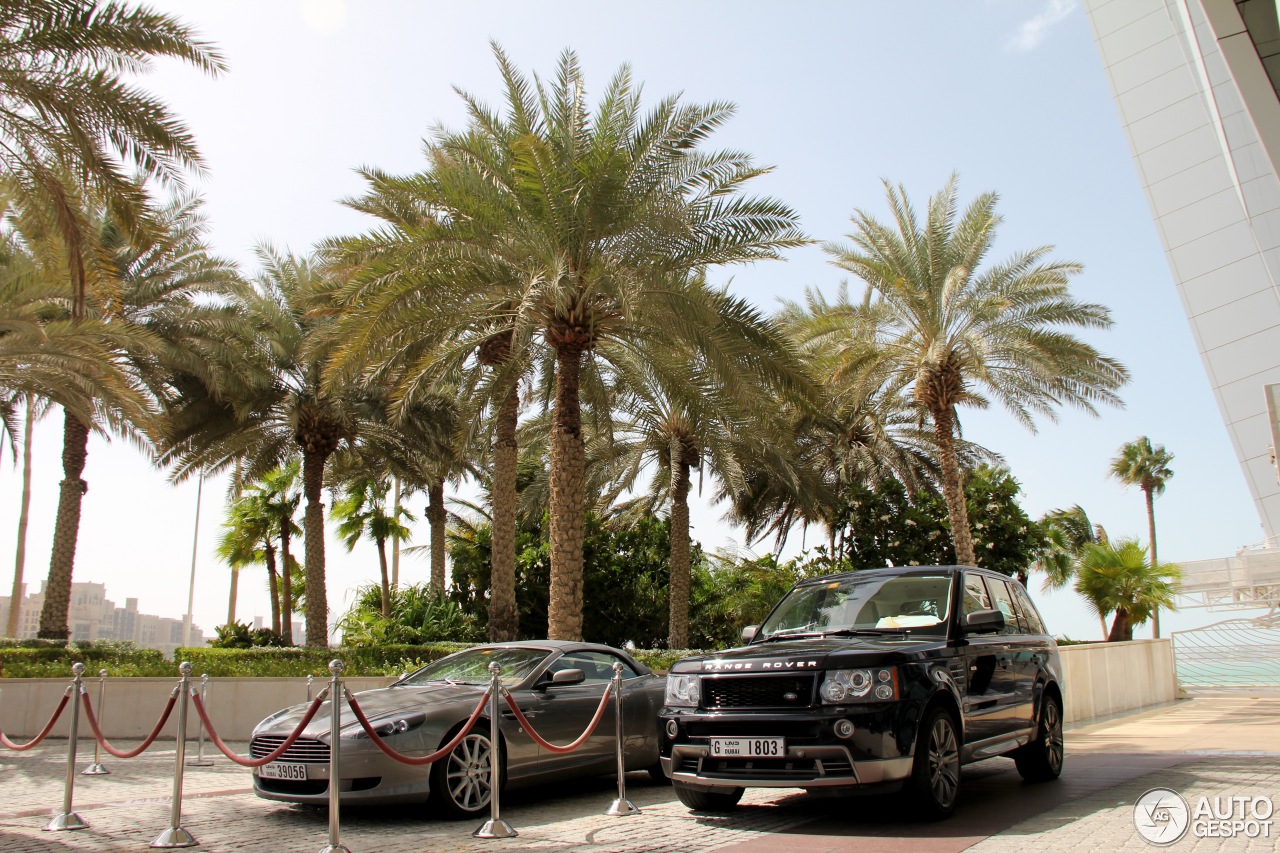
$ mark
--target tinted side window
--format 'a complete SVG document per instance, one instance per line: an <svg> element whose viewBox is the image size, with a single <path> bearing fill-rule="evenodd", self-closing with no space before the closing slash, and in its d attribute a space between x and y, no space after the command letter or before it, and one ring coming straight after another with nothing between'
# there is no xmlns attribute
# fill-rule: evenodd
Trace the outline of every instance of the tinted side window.
<svg viewBox="0 0 1280 853"><path fill-rule="evenodd" d="M964 587L962 597L962 615L966 616L971 613L981 610L993 609L981 576L966 573L964 580Z"/></svg>
<svg viewBox="0 0 1280 853"><path fill-rule="evenodd" d="M990 578L985 578L991 593L994 608L1000 610L1004 615L1006 623L1003 633L1007 635L1012 634L1025 633L1025 629L1020 623L1017 609L1014 603L1013 595L1007 582Z"/></svg>
<svg viewBox="0 0 1280 853"><path fill-rule="evenodd" d="M1016 602L1027 626L1028 633L1042 635L1047 632L1035 606L1026 590L1017 582L1011 584L1015 594Z"/></svg>
<svg viewBox="0 0 1280 853"><path fill-rule="evenodd" d="M622 675L624 679L636 677L638 673L624 661L617 657L603 652L587 651L563 656L549 668L551 672L568 669L579 669L583 671L586 683L604 682L614 677L612 666L616 660L623 664Z"/></svg>

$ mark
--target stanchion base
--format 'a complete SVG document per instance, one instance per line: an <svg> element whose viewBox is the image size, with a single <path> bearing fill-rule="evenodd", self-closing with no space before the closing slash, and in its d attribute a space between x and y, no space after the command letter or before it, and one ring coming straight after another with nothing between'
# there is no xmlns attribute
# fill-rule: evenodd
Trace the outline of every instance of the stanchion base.
<svg viewBox="0 0 1280 853"><path fill-rule="evenodd" d="M78 830L88 828L89 824L81 818L77 813L72 812L58 814L44 827L44 831L63 831Z"/></svg>
<svg viewBox="0 0 1280 853"><path fill-rule="evenodd" d="M502 819L492 819L485 822L483 825L473 832L473 837L485 839L506 838L518 837L518 833L508 822Z"/></svg>
<svg viewBox="0 0 1280 853"><path fill-rule="evenodd" d="M332 845L327 845L318 853L352 853L346 846L340 844L336 846Z"/></svg>
<svg viewBox="0 0 1280 853"><path fill-rule="evenodd" d="M94 763L81 772L81 775L91 776L96 775L109 775L110 771L102 763Z"/></svg>
<svg viewBox="0 0 1280 853"><path fill-rule="evenodd" d="M153 848L182 848L196 846L198 842L188 831L181 827L171 827L160 834L149 846Z"/></svg>
<svg viewBox="0 0 1280 853"><path fill-rule="evenodd" d="M615 798L604 814L610 816L627 816L641 813L641 809L634 805L629 799L623 798Z"/></svg>

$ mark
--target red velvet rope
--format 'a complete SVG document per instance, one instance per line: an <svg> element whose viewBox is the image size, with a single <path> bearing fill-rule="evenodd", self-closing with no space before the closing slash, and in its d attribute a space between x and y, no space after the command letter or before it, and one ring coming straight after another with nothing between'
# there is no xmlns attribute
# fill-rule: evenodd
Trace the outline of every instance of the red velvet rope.
<svg viewBox="0 0 1280 853"><path fill-rule="evenodd" d="M16 744L9 740L0 730L0 744L9 749L20 752L32 749L44 740L49 734L69 701L69 694L65 693L49 721L36 737L25 744Z"/></svg>
<svg viewBox="0 0 1280 853"><path fill-rule="evenodd" d="M146 750L157 738L167 721L177 701L176 690L170 694L168 701L158 722L150 733L139 746L132 750L126 751L117 750L106 739L101 731L89 697L87 693L82 693L81 697L85 707L85 714L94 736L106 752L117 758L127 759L136 757Z"/></svg>
<svg viewBox="0 0 1280 853"><path fill-rule="evenodd" d="M587 729L579 738L564 746L558 746L550 743L539 736L522 713L517 704L508 692L504 698L516 717L517 721L537 744L555 754L562 754L570 752L582 746L594 732L602 718L613 688L612 682L606 686L599 706Z"/></svg>
<svg viewBox="0 0 1280 853"><path fill-rule="evenodd" d="M259 759L243 758L227 747L218 735L209 719L201 697L196 691L192 689L192 700L199 716L216 747L229 759L240 766L254 768L263 766L276 760L295 743L325 701L325 691L313 699L305 714L293 731L278 748Z"/></svg>
<svg viewBox="0 0 1280 853"><path fill-rule="evenodd" d="M453 739L436 751L426 756L416 757L405 756L391 748L373 729L354 696L347 692L348 703L360 724L373 743L387 756L400 763L413 766L422 766L433 763L445 757L456 748L470 731L483 712L491 693L488 688L480 699L476 708Z"/></svg>

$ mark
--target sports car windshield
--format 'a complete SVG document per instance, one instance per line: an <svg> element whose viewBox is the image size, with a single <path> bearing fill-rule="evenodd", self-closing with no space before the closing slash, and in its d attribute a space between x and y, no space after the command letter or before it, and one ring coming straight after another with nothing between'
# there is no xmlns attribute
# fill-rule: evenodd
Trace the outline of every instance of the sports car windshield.
<svg viewBox="0 0 1280 853"><path fill-rule="evenodd" d="M945 636L951 593L952 576L948 574L913 574L898 576L853 577L828 583L807 585L792 590L760 627L754 642L785 639L796 636L818 636L826 634L899 634Z"/></svg>
<svg viewBox="0 0 1280 853"><path fill-rule="evenodd" d="M492 662L500 666L500 676L504 685L513 686L528 677L551 653L544 649L479 647L462 651L434 662L398 682L396 686L411 686L443 681L455 683L486 684L492 679L489 667Z"/></svg>

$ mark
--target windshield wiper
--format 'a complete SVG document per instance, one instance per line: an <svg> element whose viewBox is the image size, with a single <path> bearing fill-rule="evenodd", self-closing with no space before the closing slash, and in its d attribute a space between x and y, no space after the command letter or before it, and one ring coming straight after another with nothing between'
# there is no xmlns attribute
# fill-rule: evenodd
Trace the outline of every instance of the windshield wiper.
<svg viewBox="0 0 1280 853"><path fill-rule="evenodd" d="M881 636L887 634L907 635L911 631L906 628L843 628L825 632L820 636Z"/></svg>

